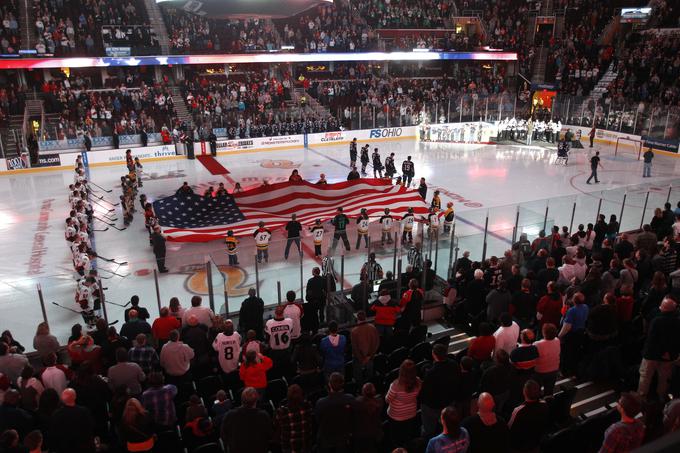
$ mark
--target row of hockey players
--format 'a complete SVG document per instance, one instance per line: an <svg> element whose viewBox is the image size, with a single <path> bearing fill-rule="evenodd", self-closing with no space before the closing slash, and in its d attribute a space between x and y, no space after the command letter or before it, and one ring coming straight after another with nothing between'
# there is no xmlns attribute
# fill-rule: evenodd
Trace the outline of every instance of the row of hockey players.
<svg viewBox="0 0 680 453"><path fill-rule="evenodd" d="M75 296L76 309L73 311L79 311L88 326L94 326L97 319L97 313L100 309L103 289L99 276L91 261L97 256L92 247L91 237L93 230L94 209L89 197L90 191L82 162L82 158L78 155L75 165L74 183L69 186L69 200L71 211L65 221L65 238L72 255L72 260L77 277Z"/></svg>
<svg viewBox="0 0 680 453"><path fill-rule="evenodd" d="M562 128L562 121L555 122L551 120L547 121L528 119L529 120L513 118L506 118L496 123L498 130L498 138L501 140L516 140L524 142L530 146L533 140L539 140L551 143L555 143L559 139L559 135Z"/></svg>
<svg viewBox="0 0 680 453"><path fill-rule="evenodd" d="M463 143L478 143L482 141L482 135L483 125L475 123L465 123L467 124L447 125L443 126L435 125L423 125L420 129L420 137L421 141L432 142Z"/></svg>
<svg viewBox="0 0 680 453"><path fill-rule="evenodd" d="M455 214L452 201L448 203L446 210L441 211L441 203L438 192L436 192L427 215L416 218L413 208L409 208L407 213L399 219L393 216L389 208L385 208L384 213L378 221L381 227L381 246L394 243L394 229L397 221L401 222L401 244L413 245L413 232L416 222L420 222L426 227L431 241L437 239L442 222L445 238L450 237ZM356 238L355 249L359 249L363 241L365 249L369 247L369 228L371 220L366 209L362 209L358 217L351 219L343 212L343 208L339 207L334 217L327 221L316 219L315 223L309 229L309 234L312 238L316 257L322 257L323 243L326 230L325 225L330 225L333 229L332 244L330 250L333 255L340 240L346 251L352 250L347 233L348 226L352 223L356 223ZM256 246L258 263L267 263L269 259L269 247L272 236L272 232L264 221L260 221L258 227L252 234ZM288 259L290 250L293 245L297 248L297 253L301 254L301 241L304 228L293 213L290 221L285 226L285 233L287 237L287 241L284 253L284 259ZM231 230L227 232L226 247L230 266L238 265L238 247L239 241Z"/></svg>

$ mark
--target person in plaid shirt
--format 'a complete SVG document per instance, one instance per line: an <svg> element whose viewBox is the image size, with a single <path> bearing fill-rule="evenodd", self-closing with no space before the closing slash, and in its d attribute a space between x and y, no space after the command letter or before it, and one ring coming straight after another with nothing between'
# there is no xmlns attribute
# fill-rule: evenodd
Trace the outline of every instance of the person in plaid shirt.
<svg viewBox="0 0 680 453"><path fill-rule="evenodd" d="M135 346L128 351L128 360L138 364L146 374L150 373L159 367L159 358L157 352L152 347L147 345L147 338L145 334L138 334L135 339Z"/></svg>
<svg viewBox="0 0 680 453"><path fill-rule="evenodd" d="M617 409L621 416L621 421L613 424L606 430L604 440L599 453L622 453L634 450L642 444L644 438L645 428L643 423L635 418L641 409L641 403L637 395L631 392L622 393L618 401Z"/></svg>
<svg viewBox="0 0 680 453"><path fill-rule="evenodd" d="M280 439L281 449L283 453L302 453L311 451L312 439L312 408L309 402L304 399L304 392L298 384L294 384L288 387L287 398L287 405L279 408L276 413L276 425L280 434Z"/></svg>
<svg viewBox="0 0 680 453"><path fill-rule="evenodd" d="M178 391L176 386L169 384L164 386L164 379L162 374L158 372L150 373L148 380L150 388L143 392L141 399L142 404L147 411L156 428L157 432L162 429L172 428L177 420L174 403L173 401Z"/></svg>

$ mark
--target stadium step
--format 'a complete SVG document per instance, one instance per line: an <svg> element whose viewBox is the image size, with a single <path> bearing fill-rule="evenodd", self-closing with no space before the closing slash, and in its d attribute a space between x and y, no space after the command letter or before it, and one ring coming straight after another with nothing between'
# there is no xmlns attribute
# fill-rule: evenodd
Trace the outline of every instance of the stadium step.
<svg viewBox="0 0 680 453"><path fill-rule="evenodd" d="M158 38L161 49L161 55L170 55L170 43L166 25L163 19L160 7L156 2L156 0L144 0L144 1L150 21L151 28L155 33Z"/></svg>
<svg viewBox="0 0 680 453"><path fill-rule="evenodd" d="M614 405L618 398L618 392L609 385L604 383L598 383L591 381L586 381L580 382L574 377L566 377L562 376L556 382L556 388L561 386L577 388L571 407L571 417L584 419L598 414L608 409ZM449 348L449 353L455 354L465 349L473 337L458 328L445 327L441 324L439 329L429 326L428 332L435 332L428 340L433 341L447 335L450 337Z"/></svg>
<svg viewBox="0 0 680 453"><path fill-rule="evenodd" d="M33 11L33 2L19 2L19 17L21 41L20 45L20 49L25 50L35 50L35 46L38 42L38 37L36 33L34 16Z"/></svg>

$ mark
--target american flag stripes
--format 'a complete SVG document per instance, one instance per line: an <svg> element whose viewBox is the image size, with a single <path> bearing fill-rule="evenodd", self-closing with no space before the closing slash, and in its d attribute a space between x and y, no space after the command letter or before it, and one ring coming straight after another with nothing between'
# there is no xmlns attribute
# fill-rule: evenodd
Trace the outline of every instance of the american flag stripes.
<svg viewBox="0 0 680 453"><path fill-rule="evenodd" d="M411 207L417 215L426 214L428 207L416 191L393 185L388 180L372 179L361 179L333 184L318 185L307 182L295 183L285 182L257 188L231 196L218 198L205 198L199 195L184 196L174 195L154 202L154 209L164 232L170 240L181 242L205 242L225 238L228 230L233 230L236 236L250 235L256 229L259 221L264 221L270 230L285 226L293 213L303 225L312 225L316 219L329 220L334 216L338 207L343 207L345 214L351 217L358 216L362 208L367 209L369 216L379 217L385 208L390 208L392 214L402 215Z"/></svg>

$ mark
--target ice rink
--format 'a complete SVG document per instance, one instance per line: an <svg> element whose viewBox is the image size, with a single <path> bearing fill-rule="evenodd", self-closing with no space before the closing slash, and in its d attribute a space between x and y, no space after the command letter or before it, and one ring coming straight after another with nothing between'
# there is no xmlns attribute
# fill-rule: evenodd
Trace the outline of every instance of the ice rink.
<svg viewBox="0 0 680 453"><path fill-rule="evenodd" d="M619 214L626 198L621 230L638 228L643 218L648 223L655 207L662 207L669 195L674 206L680 199L680 159L656 154L651 178L642 178L642 163L631 148L615 157L613 147L595 145L595 149L572 149L568 166L556 165L554 145L474 145L419 143L412 140L377 143L383 158L394 151L398 170L408 154L414 156L416 179L426 177L429 202L435 189L441 191L442 205L453 200L457 214L455 242L441 234L437 241L424 240L423 249L437 265L437 273L443 277L456 252L470 251L473 259L481 259L484 247L484 233L487 222L486 256L501 255L512 243L514 225L518 223L517 238L522 231L535 238L540 228L594 222L599 208L604 215ZM74 180L72 171L48 171L0 176L1 277L0 330L8 329L30 350L36 325L43 319L37 288L41 288L50 325L61 342L65 342L72 326L81 316L56 306L52 302L75 308L75 275L64 236L64 221L69 211L67 187ZM258 282L260 294L268 305L278 302L278 284L283 295L288 290L299 291L319 262L314 257L311 236L303 237L302 259L294 252L288 261L283 260L284 231L274 231L269 262L255 269L253 239L243 239L239 248L240 267L229 267L222 241L202 244L168 243L167 274L160 274L158 290L152 273L156 265L144 224L144 218L139 209L131 226L122 232L112 228L94 235L95 248L99 255L129 264L121 266L97 259L109 302L123 305L136 293L155 318L157 311L157 290L163 305L176 295L185 307L193 294L203 295L207 305L208 283L204 262L212 261L222 272L212 274L216 309L221 311L228 296L228 312L237 311L247 290ZM345 180L349 169L348 145L339 145L280 151L250 152L218 156L219 162L231 172L226 176L213 176L196 160L177 159L144 164L143 192L152 200L172 194L186 180L199 193L222 182L230 189L236 181L244 187L259 186L265 178L270 182L285 181L295 167L306 180L315 181L324 172L330 182ZM336 272L341 273L345 289L358 282L359 266L366 260L367 249L354 250L356 232L348 232L352 249L343 259L340 246L334 256ZM115 203L121 193L116 185L126 169L122 165L90 168L92 182L114 191L96 193ZM394 269L399 258L406 255L406 248L380 245L378 225L372 225L372 247L385 271ZM595 150L601 150L600 184L586 185L589 169L588 159ZM114 217L117 228L123 228L121 209L101 200L95 206L100 215ZM109 320L122 319L122 307L108 304ZM323 248L333 235L328 227ZM108 226L96 221L95 228L102 229Z"/></svg>

